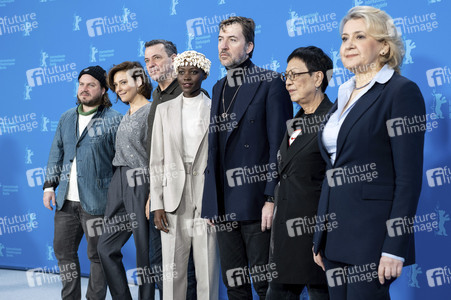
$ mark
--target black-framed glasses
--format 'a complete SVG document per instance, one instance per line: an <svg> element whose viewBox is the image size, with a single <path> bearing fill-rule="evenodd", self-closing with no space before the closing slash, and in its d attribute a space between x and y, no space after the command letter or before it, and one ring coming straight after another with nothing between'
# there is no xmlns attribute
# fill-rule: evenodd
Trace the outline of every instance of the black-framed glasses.
<svg viewBox="0 0 451 300"><path fill-rule="evenodd" d="M286 82L287 78L293 81L299 76L303 74L306 74L314 72L315 71L299 72L294 72L290 71L289 73L285 72L281 73L281 79Z"/></svg>

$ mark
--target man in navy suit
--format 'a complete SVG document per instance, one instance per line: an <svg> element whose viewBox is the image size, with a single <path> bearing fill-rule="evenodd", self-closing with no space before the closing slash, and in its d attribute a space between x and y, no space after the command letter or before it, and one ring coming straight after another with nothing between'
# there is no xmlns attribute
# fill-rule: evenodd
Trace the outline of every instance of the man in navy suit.
<svg viewBox="0 0 451 300"><path fill-rule="evenodd" d="M272 272L268 263L270 235L274 205L273 201L274 189L278 181L276 163L277 150L284 136L286 120L292 117L292 105L288 94L278 73L257 67L250 61L254 48L254 34L255 24L253 20L245 17L232 17L221 22L218 43L219 58L222 64L227 70L227 76L218 81L213 88L211 119L209 135L209 154L205 177L202 215L216 223L223 223L227 226L215 228L229 228L217 233L223 280L226 285L229 299L252 299L250 275L257 293L263 300L266 296L268 273Z"/></svg>

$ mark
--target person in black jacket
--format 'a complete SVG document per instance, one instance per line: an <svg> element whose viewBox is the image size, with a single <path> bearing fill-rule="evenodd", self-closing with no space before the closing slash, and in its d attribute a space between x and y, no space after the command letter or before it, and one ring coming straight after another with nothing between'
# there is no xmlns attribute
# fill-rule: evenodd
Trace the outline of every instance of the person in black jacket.
<svg viewBox="0 0 451 300"><path fill-rule="evenodd" d="M281 74L292 101L297 103L302 107L293 119L287 121L287 131L282 142L278 155L278 165L280 180L276 193L275 212L271 237L270 263L275 265L277 275L270 283L266 299L298 299L303 289L307 287L310 299L329 299L325 273L314 261L311 254L313 234L315 230L317 208L321 190L321 186L325 173L326 164L321 156L318 144L317 135L322 122L326 119L327 113L332 106L328 96L324 93L328 85L329 73L333 67L332 60L320 49L313 46L296 48L288 57L286 73Z"/></svg>

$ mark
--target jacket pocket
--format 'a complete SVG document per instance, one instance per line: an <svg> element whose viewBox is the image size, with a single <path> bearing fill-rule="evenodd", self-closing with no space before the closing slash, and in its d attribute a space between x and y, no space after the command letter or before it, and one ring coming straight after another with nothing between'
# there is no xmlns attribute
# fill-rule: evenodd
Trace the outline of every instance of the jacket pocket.
<svg viewBox="0 0 451 300"><path fill-rule="evenodd" d="M380 200L391 201L393 200L394 192L394 186L390 185L385 185L367 184L363 184L362 187L362 199L365 200Z"/></svg>
<svg viewBox="0 0 451 300"><path fill-rule="evenodd" d="M104 189L108 188L111 181L111 177L107 177L109 178L101 178L97 179L97 185L99 188L103 188Z"/></svg>

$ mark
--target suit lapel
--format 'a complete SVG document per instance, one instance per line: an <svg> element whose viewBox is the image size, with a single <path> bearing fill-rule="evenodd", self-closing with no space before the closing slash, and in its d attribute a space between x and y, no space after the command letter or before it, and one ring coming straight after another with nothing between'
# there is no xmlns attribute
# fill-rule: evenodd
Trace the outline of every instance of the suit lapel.
<svg viewBox="0 0 451 300"><path fill-rule="evenodd" d="M326 122L323 122L320 128L318 135L319 142L320 152L324 160L328 163L330 163L330 158L328 154L327 150L324 145L322 140L322 136L324 127L328 120L324 121ZM331 115L337 110L338 106L338 101L335 101L329 112L329 115Z"/></svg>
<svg viewBox="0 0 451 300"><path fill-rule="evenodd" d="M171 100L168 109L168 115L167 113L168 120L164 120L169 123L170 132L171 140L174 145L178 150L180 154L180 157L183 157L182 144L183 140L182 139L181 111L182 107L182 101L181 94L173 100Z"/></svg>
<svg viewBox="0 0 451 300"><path fill-rule="evenodd" d="M314 140L318 138L318 135L315 130L311 130L310 134L306 132L301 132L298 136L288 148L286 152L286 158L284 162L284 166L287 166L292 159L301 151ZM325 97L314 113L313 115L318 117L326 115L328 111L331 104L330 100L328 98L326 94ZM296 114L295 118L300 118L303 114L303 108ZM314 123L312 124L306 124L309 126L320 126L320 124Z"/></svg>
<svg viewBox="0 0 451 300"><path fill-rule="evenodd" d="M343 146L350 131L354 125L378 98L385 86L384 84L375 83L375 85L364 95L359 99L355 105L349 112L341 127L338 135L337 142L336 161L337 161L343 148Z"/></svg>
<svg viewBox="0 0 451 300"><path fill-rule="evenodd" d="M209 124L209 118L210 114L211 102L204 94L202 100L201 112L200 116L202 118L199 120L201 123L201 127L200 125L203 134L201 140L200 138L196 147L195 161L197 157L200 149L200 147L203 141L206 137L208 132Z"/></svg>
<svg viewBox="0 0 451 300"><path fill-rule="evenodd" d="M255 80L251 80L251 77L258 76L257 74L250 74L246 71L245 78L245 82L240 88L236 96L235 103L233 107L233 111L236 115L236 121L238 124L244 115L249 105L253 99L262 81L257 79L254 83ZM255 73L257 72L258 68L252 63L247 69L253 69ZM237 127L227 132L227 138L226 143L231 134Z"/></svg>

